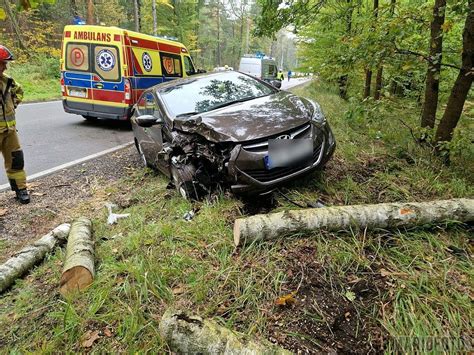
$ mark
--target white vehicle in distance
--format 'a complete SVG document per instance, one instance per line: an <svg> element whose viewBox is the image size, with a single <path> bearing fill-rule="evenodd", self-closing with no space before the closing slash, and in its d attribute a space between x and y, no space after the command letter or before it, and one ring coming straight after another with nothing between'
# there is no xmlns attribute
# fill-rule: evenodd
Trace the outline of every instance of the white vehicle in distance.
<svg viewBox="0 0 474 355"><path fill-rule="evenodd" d="M277 75L278 71L276 62L273 58L267 57L260 58L256 56L250 55L245 55L240 59L239 71L243 73L248 74L257 78L264 81L268 82L277 88L281 88L281 81L277 80Z"/></svg>

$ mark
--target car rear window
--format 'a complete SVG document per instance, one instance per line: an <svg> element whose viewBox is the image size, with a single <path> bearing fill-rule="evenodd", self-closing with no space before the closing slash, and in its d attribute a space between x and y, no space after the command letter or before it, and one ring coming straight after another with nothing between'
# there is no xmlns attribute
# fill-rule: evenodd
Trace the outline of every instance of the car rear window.
<svg viewBox="0 0 474 355"><path fill-rule="evenodd" d="M180 115L207 112L219 106L230 104L234 102L245 101L264 96L274 93L276 90L247 75L236 72L226 72L192 79L179 83L170 87L169 86L162 88L157 91L171 115L176 117Z"/></svg>

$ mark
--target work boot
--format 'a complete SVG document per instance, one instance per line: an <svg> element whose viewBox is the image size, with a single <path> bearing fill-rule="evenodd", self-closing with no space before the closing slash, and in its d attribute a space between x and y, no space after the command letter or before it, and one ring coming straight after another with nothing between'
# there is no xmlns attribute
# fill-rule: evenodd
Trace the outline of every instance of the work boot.
<svg viewBox="0 0 474 355"><path fill-rule="evenodd" d="M28 204L30 201L30 196L27 190L28 189L21 189L16 191L16 198L18 199L21 204Z"/></svg>

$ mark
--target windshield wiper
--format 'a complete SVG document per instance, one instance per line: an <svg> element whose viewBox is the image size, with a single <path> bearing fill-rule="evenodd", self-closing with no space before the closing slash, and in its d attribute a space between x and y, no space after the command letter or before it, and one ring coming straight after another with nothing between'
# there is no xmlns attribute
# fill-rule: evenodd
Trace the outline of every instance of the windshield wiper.
<svg viewBox="0 0 474 355"><path fill-rule="evenodd" d="M236 103L239 103L255 99L263 96L257 96L255 97L248 97L232 101L216 105L209 108L208 111L214 110L220 108L232 105ZM265 96L267 95L262 95Z"/></svg>
<svg viewBox="0 0 474 355"><path fill-rule="evenodd" d="M190 116L200 113L198 112L184 112L186 113L182 113L175 116L176 118L181 117Z"/></svg>

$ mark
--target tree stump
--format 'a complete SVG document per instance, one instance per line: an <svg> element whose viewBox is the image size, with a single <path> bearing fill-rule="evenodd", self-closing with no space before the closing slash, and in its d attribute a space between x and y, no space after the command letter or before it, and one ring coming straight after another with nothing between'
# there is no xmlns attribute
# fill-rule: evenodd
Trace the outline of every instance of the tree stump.
<svg viewBox="0 0 474 355"><path fill-rule="evenodd" d="M164 313L159 326L160 334L170 347L171 351L181 354L250 354L277 354L286 355L292 353L266 341L256 342L249 339L245 335L230 330L210 320L204 320L199 317L186 314L184 311L169 309Z"/></svg>
<svg viewBox="0 0 474 355"><path fill-rule="evenodd" d="M94 266L94 243L92 240L92 222L83 216L72 223L68 241L63 271L60 282L60 292L64 297L74 291L81 290L90 285L93 280L95 271Z"/></svg>

